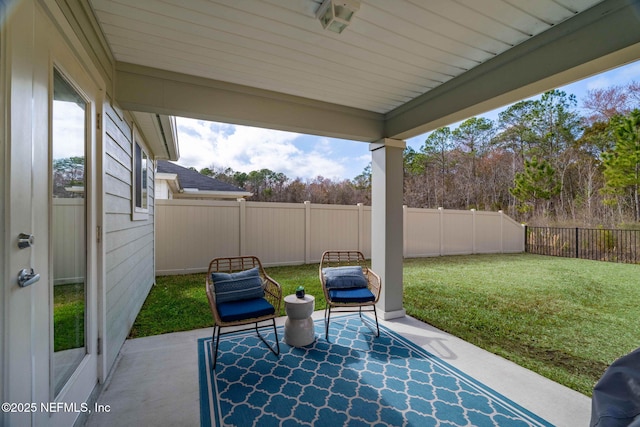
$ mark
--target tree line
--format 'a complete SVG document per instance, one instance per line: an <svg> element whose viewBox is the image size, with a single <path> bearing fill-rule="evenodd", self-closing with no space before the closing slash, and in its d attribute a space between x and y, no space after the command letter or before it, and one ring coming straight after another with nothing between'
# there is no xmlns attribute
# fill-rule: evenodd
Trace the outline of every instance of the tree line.
<svg viewBox="0 0 640 427"><path fill-rule="evenodd" d="M592 90L579 102L575 96L560 90L551 90L538 97L513 104L498 114L497 120L473 117L459 124L456 128L444 127L429 133L420 149L407 148L404 153L404 203L409 207L457 209L501 210L519 221L534 225L597 226L614 226L640 222L640 83L634 83ZM313 180L290 179L283 174L264 169L247 173L217 168L204 168L201 173L234 184L254 193L252 200L280 202L303 202L340 204L371 203L371 170L370 166L352 180L335 181L319 176Z"/></svg>
<svg viewBox="0 0 640 427"><path fill-rule="evenodd" d="M271 202L301 203L307 201L319 204L335 204L350 205L360 203L370 206L371 196L371 174L369 165L360 175L351 180L335 181L320 175L313 179L303 180L301 178L289 179L285 174L265 169L245 173L236 171L230 168L222 168L213 166L199 171L200 173L243 188L254 195L247 200Z"/></svg>

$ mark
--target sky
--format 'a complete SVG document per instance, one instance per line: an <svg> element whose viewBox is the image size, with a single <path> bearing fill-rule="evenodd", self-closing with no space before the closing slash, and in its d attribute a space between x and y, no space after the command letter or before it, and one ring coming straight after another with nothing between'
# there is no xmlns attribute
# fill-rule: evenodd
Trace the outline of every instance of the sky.
<svg viewBox="0 0 640 427"><path fill-rule="evenodd" d="M205 168L229 168L241 172L248 172L265 168L283 173L290 179L300 178L304 181L314 179L320 176L334 180L352 179L361 174L371 159L367 143L252 127L235 125L183 118L177 118L180 158L177 163L186 167L194 167L198 170ZM640 81L640 60L595 76L558 88L577 97L579 106L583 97L591 90L626 84L632 81ZM423 145L427 134L407 139L407 145L417 150ZM503 111L509 106L505 106L478 116L496 120L499 112ZM454 123L449 126L454 129L460 123Z"/></svg>

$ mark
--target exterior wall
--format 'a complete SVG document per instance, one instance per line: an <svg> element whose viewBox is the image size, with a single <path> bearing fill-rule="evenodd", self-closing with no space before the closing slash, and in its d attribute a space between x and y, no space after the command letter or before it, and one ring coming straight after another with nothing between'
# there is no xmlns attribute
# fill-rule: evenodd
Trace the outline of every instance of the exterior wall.
<svg viewBox="0 0 640 427"><path fill-rule="evenodd" d="M154 180L155 188L155 199L173 199L173 195L166 180L158 179Z"/></svg>
<svg viewBox="0 0 640 427"><path fill-rule="evenodd" d="M323 251L329 249L359 249L369 259L371 255L371 207L353 206L274 203L185 200L156 200L157 220L157 247L156 274L180 274L206 271L210 260L216 257L243 255L257 255L265 265L303 264L319 262ZM405 208L404 213L404 257L422 257L459 254L517 252L524 252L524 230L522 226L500 212L486 212Z"/></svg>
<svg viewBox="0 0 640 427"><path fill-rule="evenodd" d="M108 368L112 366L149 291L154 282L154 228L153 167L148 168L149 214L145 220L132 220L132 187L133 147L131 119L124 112L113 107L107 102L104 106L105 146L104 165L104 199L105 279L104 285L106 326L105 336L106 364Z"/></svg>

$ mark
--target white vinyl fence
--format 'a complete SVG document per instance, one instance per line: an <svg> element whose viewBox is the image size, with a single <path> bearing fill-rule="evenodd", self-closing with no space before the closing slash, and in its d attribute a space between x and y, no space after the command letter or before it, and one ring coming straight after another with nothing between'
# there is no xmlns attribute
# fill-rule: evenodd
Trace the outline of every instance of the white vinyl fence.
<svg viewBox="0 0 640 427"><path fill-rule="evenodd" d="M52 251L54 284L80 283L84 282L86 266L85 227L85 215L84 198L53 198L53 214L54 222L52 226L54 234Z"/></svg>
<svg viewBox="0 0 640 427"><path fill-rule="evenodd" d="M371 208L360 204L356 206L280 203L234 201L174 200L156 200L156 273L160 275L189 273L206 271L210 260L216 257L250 255L258 256L265 266L302 264L319 262L323 251L330 249L361 250L368 259L371 254ZM404 207L404 257L424 257L463 254L524 252L524 227L501 212L490 212L408 208Z"/></svg>

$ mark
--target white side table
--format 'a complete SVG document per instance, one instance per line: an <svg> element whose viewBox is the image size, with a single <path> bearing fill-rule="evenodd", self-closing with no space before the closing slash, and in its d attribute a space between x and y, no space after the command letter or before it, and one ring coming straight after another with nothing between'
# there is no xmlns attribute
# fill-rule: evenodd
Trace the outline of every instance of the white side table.
<svg viewBox="0 0 640 427"><path fill-rule="evenodd" d="M314 324L311 316L314 310L315 304L315 298L311 295L305 295L304 298L299 298L294 294L285 297L285 311L287 315L284 330L284 340L289 345L297 347L305 346L311 344L315 339L315 333Z"/></svg>

